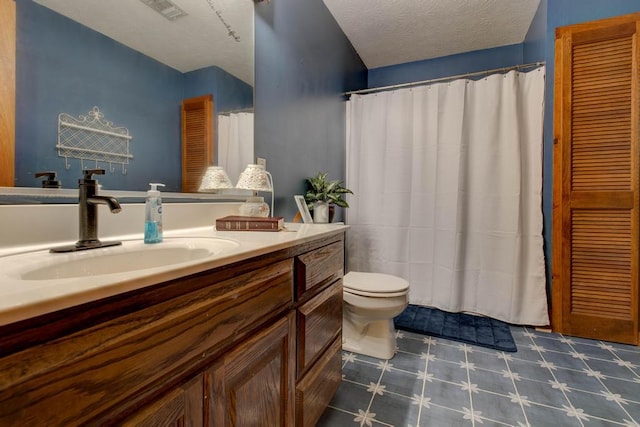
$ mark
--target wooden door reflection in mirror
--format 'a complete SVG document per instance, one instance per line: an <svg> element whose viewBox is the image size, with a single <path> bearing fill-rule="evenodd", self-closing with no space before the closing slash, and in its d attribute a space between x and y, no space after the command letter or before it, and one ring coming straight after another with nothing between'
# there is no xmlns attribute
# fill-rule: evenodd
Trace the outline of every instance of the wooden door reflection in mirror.
<svg viewBox="0 0 640 427"><path fill-rule="evenodd" d="M14 177L15 127L15 87L16 23L15 0L0 0L0 77L0 122L0 166L0 186L14 186Z"/></svg>

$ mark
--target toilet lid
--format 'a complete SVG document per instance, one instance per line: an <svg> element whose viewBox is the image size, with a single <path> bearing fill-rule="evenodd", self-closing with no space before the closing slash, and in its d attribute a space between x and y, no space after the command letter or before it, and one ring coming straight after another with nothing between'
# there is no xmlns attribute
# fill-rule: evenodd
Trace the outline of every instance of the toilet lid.
<svg viewBox="0 0 640 427"><path fill-rule="evenodd" d="M371 293L382 293L386 294L393 293L402 293L408 290L409 286L408 281L398 277L386 274L378 273L354 272L353 271L346 274L343 279L343 289Z"/></svg>

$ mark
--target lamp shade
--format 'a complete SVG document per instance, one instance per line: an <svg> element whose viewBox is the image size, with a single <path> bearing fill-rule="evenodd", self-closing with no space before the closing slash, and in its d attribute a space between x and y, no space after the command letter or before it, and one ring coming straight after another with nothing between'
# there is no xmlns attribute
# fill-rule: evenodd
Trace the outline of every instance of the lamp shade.
<svg viewBox="0 0 640 427"><path fill-rule="evenodd" d="M250 198L241 208L241 212L251 212L250 214L244 213L242 215L255 216L268 216L269 212L274 213L274 207L275 191L271 174L267 171L263 165L253 164L249 164L246 168L240 175L236 188L239 189L250 190L256 192L260 191L267 192L271 192L271 209L265 209L261 206L258 213L255 213L257 204L262 203L262 199L259 201L254 198Z"/></svg>
<svg viewBox="0 0 640 427"><path fill-rule="evenodd" d="M211 166L206 169L204 176L202 178L200 186L198 190L200 192L214 192L218 190L225 189L229 189L234 188L228 175L222 166Z"/></svg>
<svg viewBox="0 0 640 427"><path fill-rule="evenodd" d="M273 190L272 182L267 171L265 170L264 166L255 164L249 164L246 168L240 175L236 188L248 190L272 192Z"/></svg>

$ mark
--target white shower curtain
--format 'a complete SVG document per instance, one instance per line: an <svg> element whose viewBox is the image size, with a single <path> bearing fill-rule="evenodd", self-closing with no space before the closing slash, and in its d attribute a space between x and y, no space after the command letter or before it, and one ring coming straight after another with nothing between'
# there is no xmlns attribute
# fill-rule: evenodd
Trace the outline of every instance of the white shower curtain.
<svg viewBox="0 0 640 427"><path fill-rule="evenodd" d="M515 324L548 325L541 210L544 67L531 71L492 75L477 81L463 80L352 97L347 107L347 186L356 193L348 199L351 207L347 210L348 234L348 270L391 273L410 281L410 302L454 312L462 311L482 314Z"/></svg>
<svg viewBox="0 0 640 427"><path fill-rule="evenodd" d="M244 112L240 113L222 114L218 115L218 165L224 167L232 181L235 183L248 164L255 163L253 143L254 139L254 124L253 113Z"/></svg>

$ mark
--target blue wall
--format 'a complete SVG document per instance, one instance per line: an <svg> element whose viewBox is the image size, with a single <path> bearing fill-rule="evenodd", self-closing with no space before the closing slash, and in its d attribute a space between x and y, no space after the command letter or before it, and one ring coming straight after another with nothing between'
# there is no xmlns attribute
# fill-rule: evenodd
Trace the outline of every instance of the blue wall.
<svg viewBox="0 0 640 427"><path fill-rule="evenodd" d="M553 76L549 70L549 60L547 56L547 0L541 0L540 4L524 40L523 44L524 60L528 62L546 61L545 113L545 116L543 132L544 136L543 147L543 195L542 199L543 207L543 228L545 259L548 294L548 298L550 298L551 272L551 237L552 169L552 153L546 143L549 128L553 126L552 118L553 110L549 112L550 98L554 95L549 92L549 87L553 88L553 84L549 85L549 81L553 82ZM551 123L548 122L549 113L551 116Z"/></svg>
<svg viewBox="0 0 640 427"><path fill-rule="evenodd" d="M203 94L202 89L206 88L210 93L214 94L214 107L217 113L221 113L247 109L253 107L253 89L252 87L216 66L213 66L185 73L185 98L197 97Z"/></svg>
<svg viewBox="0 0 640 427"><path fill-rule="evenodd" d="M511 66L523 63L523 51L521 43L513 45L464 53L431 59L384 67L369 70L368 79L368 86L372 88L403 83L413 82L451 76L459 75L472 72L476 72Z"/></svg>
<svg viewBox="0 0 640 427"><path fill-rule="evenodd" d="M74 116L85 115L94 106L98 106L108 120L119 126L127 127L133 138L130 144L130 151L134 157L130 162L127 175L121 175L120 165L114 165L116 172L99 178L103 187L130 190L145 190L150 182L162 182L167 184L166 191L181 191L181 151L180 106L183 98L210 93L214 94L214 101L234 109L250 107L253 101L251 87L216 67L183 74L35 3L31 0L17 0L16 127L16 186L40 186L33 174L43 170L56 170L64 188L74 188L81 173L79 159L70 159L71 169L65 170L65 160L56 154L58 113L64 112ZM232 101L231 96L239 94L239 101ZM94 162L85 162L85 167L94 167Z"/></svg>
<svg viewBox="0 0 640 427"><path fill-rule="evenodd" d="M255 34L256 45L255 96L255 154L267 159L267 169L272 173L276 192L275 212L290 221L297 211L292 195L304 193L306 178L322 171L328 172L330 179L345 179L345 113L344 92L366 87L366 68L321 0L277 0L279 1L256 3Z"/></svg>

